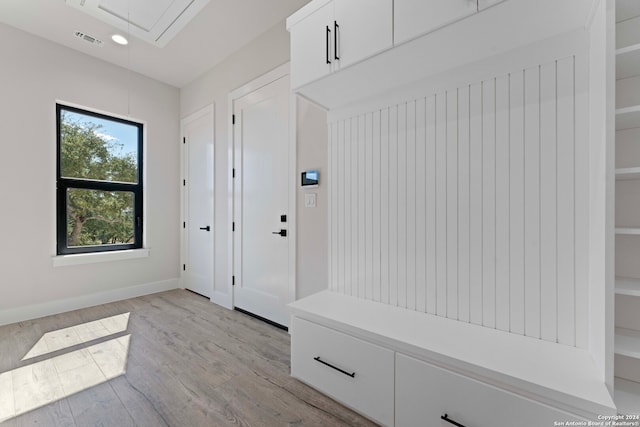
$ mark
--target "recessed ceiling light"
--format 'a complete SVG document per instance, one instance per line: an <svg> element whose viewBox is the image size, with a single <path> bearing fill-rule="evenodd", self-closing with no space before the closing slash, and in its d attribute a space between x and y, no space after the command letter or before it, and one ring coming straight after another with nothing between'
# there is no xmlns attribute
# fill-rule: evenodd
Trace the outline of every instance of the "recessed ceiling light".
<svg viewBox="0 0 640 427"><path fill-rule="evenodd" d="M111 37L114 42L121 45L126 45L128 44L128 40L123 36L119 34L115 34Z"/></svg>

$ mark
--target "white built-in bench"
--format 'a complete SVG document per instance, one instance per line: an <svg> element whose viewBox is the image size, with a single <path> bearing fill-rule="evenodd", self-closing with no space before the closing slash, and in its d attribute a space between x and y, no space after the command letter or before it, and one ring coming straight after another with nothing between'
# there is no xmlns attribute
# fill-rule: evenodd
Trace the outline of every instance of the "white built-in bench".
<svg viewBox="0 0 640 427"><path fill-rule="evenodd" d="M467 427L552 426L557 422L592 420L616 413L615 405L587 350L544 341L343 295L328 290L291 303L291 374L366 416L384 425L407 426L450 426L454 424L441 419L446 414L448 419Z"/></svg>

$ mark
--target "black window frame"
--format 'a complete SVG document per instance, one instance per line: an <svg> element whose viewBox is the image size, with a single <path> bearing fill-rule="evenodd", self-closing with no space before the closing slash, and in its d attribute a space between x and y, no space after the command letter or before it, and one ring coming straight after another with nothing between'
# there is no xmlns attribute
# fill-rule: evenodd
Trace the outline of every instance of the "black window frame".
<svg viewBox="0 0 640 427"><path fill-rule="evenodd" d="M57 244L57 255L108 252L143 248L143 165L144 127L142 123L132 121L72 106L56 103L56 180L57 218L56 222ZM66 178L62 176L61 139L61 121L62 111L67 111L137 127L138 151L137 155L138 175L137 183L127 183L74 178ZM81 189L111 192L131 192L134 196L134 242L126 244L100 245L69 247L67 233L67 193L68 189Z"/></svg>

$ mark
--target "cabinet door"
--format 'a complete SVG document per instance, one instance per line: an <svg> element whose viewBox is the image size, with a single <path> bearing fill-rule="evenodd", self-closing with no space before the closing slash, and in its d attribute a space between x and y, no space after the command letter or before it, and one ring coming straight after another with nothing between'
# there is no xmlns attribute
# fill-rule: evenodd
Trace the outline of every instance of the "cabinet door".
<svg viewBox="0 0 640 427"><path fill-rule="evenodd" d="M579 421L577 417L511 393L398 353L396 353L395 427L432 426L452 426L440 418L446 414L449 418L465 426L484 427L530 427L553 426L555 421Z"/></svg>
<svg viewBox="0 0 640 427"><path fill-rule="evenodd" d="M395 0L394 9L394 19L395 43L398 44L451 23L459 19L477 12L477 0Z"/></svg>
<svg viewBox="0 0 640 427"><path fill-rule="evenodd" d="M333 27L334 7L332 1L294 25L290 30L291 48L291 82L292 88L296 88L329 74L333 67Z"/></svg>
<svg viewBox="0 0 640 427"><path fill-rule="evenodd" d="M335 43L336 55L339 59L338 63L340 67L345 67L391 47L393 43L393 0L334 0L335 12L335 30L337 39Z"/></svg>
<svg viewBox="0 0 640 427"><path fill-rule="evenodd" d="M478 0L478 10L482 10L487 8L488 7L501 2L506 1L504 0Z"/></svg>
<svg viewBox="0 0 640 427"><path fill-rule="evenodd" d="M291 375L303 381L372 419L384 425L393 425L394 403L394 352L348 335L294 316L292 320L291 337Z"/></svg>

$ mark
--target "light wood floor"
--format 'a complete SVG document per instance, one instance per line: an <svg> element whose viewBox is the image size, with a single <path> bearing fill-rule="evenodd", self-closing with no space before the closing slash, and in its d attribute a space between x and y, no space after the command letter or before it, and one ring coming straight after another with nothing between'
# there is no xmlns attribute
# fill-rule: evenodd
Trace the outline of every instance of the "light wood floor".
<svg viewBox="0 0 640 427"><path fill-rule="evenodd" d="M351 426L374 424L289 376L290 339L287 333L241 313L223 309L188 291L176 290L0 327L0 418L2 427L31 425L50 426L186 426ZM112 319L125 320L120 330L117 322L95 321L127 313L129 318L121 316ZM95 384L78 392L73 387L78 384Z"/></svg>

